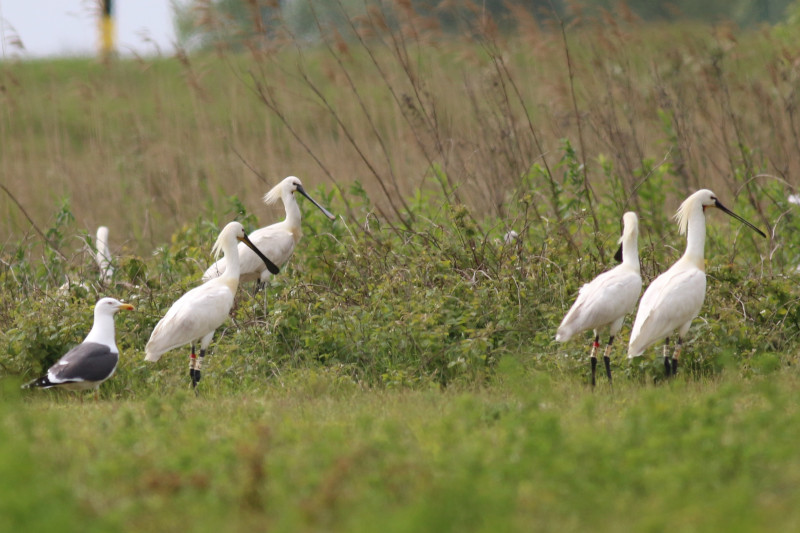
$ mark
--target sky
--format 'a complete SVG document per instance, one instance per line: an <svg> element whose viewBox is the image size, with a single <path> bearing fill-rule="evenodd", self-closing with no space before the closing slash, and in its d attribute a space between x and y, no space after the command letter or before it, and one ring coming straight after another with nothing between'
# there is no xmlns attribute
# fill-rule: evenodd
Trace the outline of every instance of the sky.
<svg viewBox="0 0 800 533"><path fill-rule="evenodd" d="M99 32L96 17L99 0L0 0L0 58L36 58L56 56L97 55ZM167 55L174 51L175 33L172 22L172 0L114 0L113 5L116 22L117 50L122 55L155 55L159 53ZM22 41L24 51L12 42L17 37Z"/></svg>

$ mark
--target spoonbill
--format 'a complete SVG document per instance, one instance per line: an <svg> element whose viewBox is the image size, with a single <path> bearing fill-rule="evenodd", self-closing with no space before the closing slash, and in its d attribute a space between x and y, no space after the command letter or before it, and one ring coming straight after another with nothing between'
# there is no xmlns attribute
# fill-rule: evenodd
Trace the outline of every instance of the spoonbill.
<svg viewBox="0 0 800 533"><path fill-rule="evenodd" d="M112 257L108 243L108 237L109 231L106 226L101 226L97 228L96 241L96 251L93 256L100 271L99 281L104 284L108 284L113 276L114 268L111 263ZM81 287L85 291L90 291L90 286L87 281L79 282L74 282L67 276L67 281L59 287L58 291L60 295L68 295L71 286Z"/></svg>
<svg viewBox="0 0 800 533"><path fill-rule="evenodd" d="M145 361L156 362L165 352L188 343L192 343L190 359L190 377L194 388L201 379L201 363L215 331L227 318L232 306L240 278L240 267L237 246L239 241L252 248L257 257L275 274L280 270L254 246L239 222L234 221L226 225L221 232L213 247L212 252L217 259L222 252L227 260L227 267L222 275L188 291L175 302L155 327L145 348L146 354ZM196 358L194 342L200 339L200 358Z"/></svg>
<svg viewBox="0 0 800 533"><path fill-rule="evenodd" d="M115 343L114 315L121 310L133 310L134 306L119 301L113 298L102 298L95 304L93 326L83 342L69 351L47 370L46 374L24 385L23 388L61 388L71 390L97 389L101 383L110 378L115 372L119 359L119 351Z"/></svg>
<svg viewBox="0 0 800 533"><path fill-rule="evenodd" d="M109 229L105 226L101 226L97 229L96 240L96 254L95 258L100 270L100 278L103 283L107 283L110 282L113 275L114 269L112 265L112 255L108 243Z"/></svg>
<svg viewBox="0 0 800 533"><path fill-rule="evenodd" d="M704 258L704 247L706 232L705 209L715 207L738 220L766 238L765 234L752 224L722 205L712 191L703 188L689 196L680 206L675 216L681 235L687 235L686 251L680 259L651 283L642 297L634 323L628 349L628 359L638 357L650 346L661 338L666 338L663 351L665 372L668 377L676 374L683 340L690 327L692 321L699 313L705 297L706 281ZM678 329L677 343L671 361L668 354L669 334Z"/></svg>
<svg viewBox="0 0 800 533"><path fill-rule="evenodd" d="M638 254L638 216L632 212L628 212L623 215L623 233L618 242L621 244L621 264L599 275L580 289L578 297L562 321L557 331L556 340L560 342L566 342L576 334L589 329L593 329L594 337L590 356L591 370L591 385L595 387L595 381L597 361L596 354L600 339L599 330L609 327L609 339L605 349L603 360L609 382L611 382L610 355L613 340L620 330L625 317L632 311L641 292L642 284Z"/></svg>
<svg viewBox="0 0 800 533"><path fill-rule="evenodd" d="M277 266L283 266L290 258L296 245L302 237L301 224L301 213L294 192L298 192L307 198L331 220L335 220L335 216L317 202L305 191L298 177L289 176L276 185L262 198L266 205L275 204L280 198L283 202L286 214L285 220L251 232L250 239L256 248L271 258ZM256 280L259 287L268 281L270 275L278 272L267 268L255 253L242 244L237 248L240 265L239 276L240 282ZM206 270L203 276L204 281L210 280L225 273L228 266L228 255L217 261Z"/></svg>

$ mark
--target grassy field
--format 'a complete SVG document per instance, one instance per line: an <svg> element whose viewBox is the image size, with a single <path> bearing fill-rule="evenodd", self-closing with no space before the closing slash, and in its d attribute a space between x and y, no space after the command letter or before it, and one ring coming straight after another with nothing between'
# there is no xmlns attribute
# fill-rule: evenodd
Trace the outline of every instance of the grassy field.
<svg viewBox="0 0 800 533"><path fill-rule="evenodd" d="M713 379L678 381L657 388L619 380L612 392L604 382L594 394L559 375L526 370L511 359L500 366L491 386L449 390L368 390L324 372L300 373L287 380L218 396L175 391L158 394L126 394L96 403L53 394L21 399L13 389L4 392L0 430L2 490L0 527L7 531L38 530L50 527L71 531L155 529L159 530L394 531L664 530L699 531L793 531L800 525L797 505L800 464L795 449L800 430L796 372L779 371L746 381L726 373Z"/></svg>
<svg viewBox="0 0 800 533"><path fill-rule="evenodd" d="M3 63L0 120L0 297L0 531L276 530L281 531L795 531L800 527L797 393L800 305L797 290L799 216L789 198L799 185L800 119L796 116L799 34L790 26L740 32L726 26L646 26L621 18L542 27L521 15L508 35L478 21L466 37L445 36L414 14L402 12L390 31L376 18L356 21L359 37L330 34L319 47L302 46L283 34L234 52L100 63L84 59ZM613 355L614 388L601 377L595 392L588 387L588 335L561 346L553 341L555 330L581 285L612 265L623 212L633 208L641 217L640 255L645 285L681 255L685 242L670 219L682 198L699 187L712 187L723 203L770 233L766 241L717 212L708 214L706 302L685 343L679 377L665 383L655 347L631 364L623 357L631 326L627 320ZM260 205L260 196L290 173L299 176L315 198L339 216L333 224L301 198L304 236L290 264L260 293L243 284L230 319L216 334L197 396L189 390L185 349L174 350L155 365L143 362L144 344L171 303L199 282L220 227L236 217L248 231L280 219L283 212ZM18 389L85 337L98 295L120 297L138 308L116 318L121 365L95 402L91 395ZM112 283L101 283L90 254L95 227L108 224L116 271ZM511 228L521 237L507 244L501 238Z"/></svg>

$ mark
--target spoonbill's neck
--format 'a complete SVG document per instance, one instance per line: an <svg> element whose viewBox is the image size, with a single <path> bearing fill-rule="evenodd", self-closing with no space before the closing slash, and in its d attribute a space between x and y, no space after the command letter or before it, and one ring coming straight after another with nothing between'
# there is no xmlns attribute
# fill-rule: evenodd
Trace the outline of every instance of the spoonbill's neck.
<svg viewBox="0 0 800 533"><path fill-rule="evenodd" d="M295 230L300 228L301 220L301 213L294 193L289 191L283 193L282 198L286 214L285 222L291 231Z"/></svg>
<svg viewBox="0 0 800 533"><path fill-rule="evenodd" d="M687 245L683 258L689 260L702 269L704 268L704 246L706 234L706 221L704 211L701 206L700 208L692 212L688 221L687 234Z"/></svg>
<svg viewBox="0 0 800 533"><path fill-rule="evenodd" d="M640 265L638 255L638 240L636 232L635 232L622 242L623 259L622 264L634 269L637 273L640 272Z"/></svg>
<svg viewBox="0 0 800 533"><path fill-rule="evenodd" d="M94 318L94 322L92 328L83 342L90 342L102 344L115 349L115 334L113 314L104 313L95 311Z"/></svg>
<svg viewBox="0 0 800 533"><path fill-rule="evenodd" d="M240 274L240 262L238 250L238 244L236 239L231 238L224 243L223 249L223 253L226 260L226 268L221 277L225 283L229 285L235 294L237 288Z"/></svg>

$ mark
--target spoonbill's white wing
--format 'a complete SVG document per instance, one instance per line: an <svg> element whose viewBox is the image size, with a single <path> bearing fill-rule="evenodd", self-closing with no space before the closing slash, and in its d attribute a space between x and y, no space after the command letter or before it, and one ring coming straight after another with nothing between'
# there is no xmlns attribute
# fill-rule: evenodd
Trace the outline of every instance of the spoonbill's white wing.
<svg viewBox="0 0 800 533"><path fill-rule="evenodd" d="M600 275L592 281L581 288L577 299L563 320L557 332L556 340L563 342L568 340L575 334L586 330L599 328L610 324L632 311L641 292L641 278L636 272L624 265L619 265L613 269Z"/></svg>
<svg viewBox="0 0 800 533"><path fill-rule="evenodd" d="M671 269L660 276L649 286L642 298L632 331L628 354L629 358L637 357L649 346L691 320L697 316L703 304L706 286L705 272L696 268L688 269Z"/></svg>
<svg viewBox="0 0 800 533"><path fill-rule="evenodd" d="M233 304L235 290L224 283L209 282L191 290L178 299L154 328L146 347L146 361L157 361L163 353L172 349L194 341L203 337L221 325L228 316Z"/></svg>

